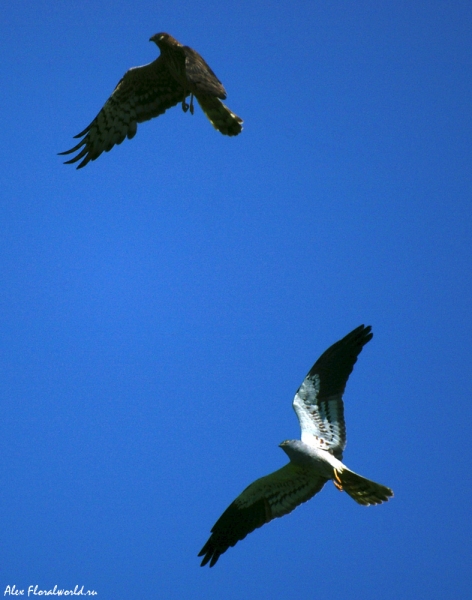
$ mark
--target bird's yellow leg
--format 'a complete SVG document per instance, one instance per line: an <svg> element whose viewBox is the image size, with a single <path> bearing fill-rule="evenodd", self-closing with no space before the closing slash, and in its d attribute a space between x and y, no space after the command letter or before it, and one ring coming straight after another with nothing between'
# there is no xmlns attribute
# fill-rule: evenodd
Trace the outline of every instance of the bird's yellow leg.
<svg viewBox="0 0 472 600"><path fill-rule="evenodd" d="M189 106L186 102L186 91L184 91L184 93L182 103L182 108L184 112L187 112L189 108ZM192 107L191 110L191 111L193 115Z"/></svg>
<svg viewBox="0 0 472 600"><path fill-rule="evenodd" d="M333 483L338 490L343 491L343 488L341 480L336 469L334 469L334 476Z"/></svg>

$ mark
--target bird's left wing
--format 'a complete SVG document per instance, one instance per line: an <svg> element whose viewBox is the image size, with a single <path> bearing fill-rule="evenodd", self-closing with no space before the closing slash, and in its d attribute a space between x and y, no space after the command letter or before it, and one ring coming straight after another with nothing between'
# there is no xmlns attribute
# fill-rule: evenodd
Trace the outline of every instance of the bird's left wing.
<svg viewBox="0 0 472 600"><path fill-rule="evenodd" d="M77 168L82 168L91 160L95 160L103 151L108 152L116 144L121 144L126 137L133 138L137 130L137 124L162 114L169 108L183 100L184 90L170 74L161 56L153 62L140 67L135 67L127 71L97 116L87 128L74 137L78 138L83 137L81 141L71 149L58 154L65 155L81 150L75 157L64 164L71 164L83 159Z"/></svg>
<svg viewBox="0 0 472 600"><path fill-rule="evenodd" d="M226 98L226 92L222 84L207 63L198 53L188 46L182 46L185 56L185 69L188 88L192 94L194 94L203 111L216 130L220 131L223 135L236 136L242 131L242 119L228 108L221 100ZM190 105L192 110L192 102Z"/></svg>
<svg viewBox="0 0 472 600"><path fill-rule="evenodd" d="M323 477L319 476L311 469L289 463L285 467L255 481L244 490L225 511L212 528L210 537L200 552L198 556L203 556L201 567L210 562L210 567L214 566L221 554L241 540L254 530L275 518L280 517L292 511L300 504L308 500L321 490L327 480Z"/></svg>
<svg viewBox="0 0 472 600"><path fill-rule="evenodd" d="M343 395L348 378L364 345L372 339L371 327L362 325L334 344L323 353L311 369L294 397L293 406L300 422L302 441L310 445L315 445L323 449L331 451L340 460L346 443L346 433L344 417Z"/></svg>
<svg viewBox="0 0 472 600"><path fill-rule="evenodd" d="M188 46L183 46L183 50L185 54L185 71L188 82L195 86L195 91L222 99L226 99L226 92L224 87L213 71L200 54Z"/></svg>

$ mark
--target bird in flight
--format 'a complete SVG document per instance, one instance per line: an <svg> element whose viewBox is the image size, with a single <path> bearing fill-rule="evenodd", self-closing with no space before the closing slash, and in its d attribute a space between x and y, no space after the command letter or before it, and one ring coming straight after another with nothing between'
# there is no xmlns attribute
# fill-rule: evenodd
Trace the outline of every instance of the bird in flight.
<svg viewBox="0 0 472 600"><path fill-rule="evenodd" d="M242 129L242 120L220 101L226 99L226 92L222 84L202 57L193 49L180 43L167 33L159 33L149 38L160 48L160 55L156 60L146 65L129 69L119 82L112 94L91 124L74 138L82 138L78 144L69 150L58 154L65 155L78 151L77 155L64 163L69 164L82 160L77 168L83 168L89 161L97 159L103 151L108 152L116 144L120 144L126 137L133 138L137 130L137 124L162 114L169 108L181 102L184 112L194 113L194 96L213 126L224 135L233 136L238 135ZM190 95L190 105L185 101Z"/></svg>
<svg viewBox="0 0 472 600"><path fill-rule="evenodd" d="M361 325L325 351L310 370L294 397L293 406L299 420L301 429L301 440L283 441L280 445L291 461L280 469L255 481L246 488L223 513L212 529L210 537L198 555L203 557L201 564L213 567L224 552L257 528L294 510L297 506L311 498L320 491L328 480L332 480L337 489L344 491L358 503L365 506L379 504L393 496L392 489L362 477L341 463L346 442L343 401L342 397L350 374L364 345L372 339L371 326Z"/></svg>

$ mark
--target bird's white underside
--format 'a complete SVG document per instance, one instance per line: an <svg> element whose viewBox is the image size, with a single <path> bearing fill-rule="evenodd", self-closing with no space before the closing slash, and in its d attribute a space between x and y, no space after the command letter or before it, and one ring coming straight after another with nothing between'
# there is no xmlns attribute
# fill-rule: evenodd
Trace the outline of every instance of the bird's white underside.
<svg viewBox="0 0 472 600"><path fill-rule="evenodd" d="M343 450L345 443L340 426L342 419L342 398L334 397L318 403L320 384L319 376L315 375L305 379L294 397L293 406L300 423L302 441L310 446L330 451Z"/></svg>

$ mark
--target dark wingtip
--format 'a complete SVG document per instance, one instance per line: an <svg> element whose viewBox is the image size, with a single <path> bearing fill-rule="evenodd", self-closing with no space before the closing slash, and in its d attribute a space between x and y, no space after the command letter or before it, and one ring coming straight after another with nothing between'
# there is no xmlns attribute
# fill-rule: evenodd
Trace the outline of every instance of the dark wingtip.
<svg viewBox="0 0 472 600"><path fill-rule="evenodd" d="M373 337L372 326L370 325L365 326L365 325L360 326L363 328L363 332L365 335L366 343L370 341Z"/></svg>
<svg viewBox="0 0 472 600"><path fill-rule="evenodd" d="M210 568L214 566L218 560L220 553L216 551L214 547L210 545L213 536L212 535L199 553L197 557L203 557L200 565L201 567L205 566L210 561Z"/></svg>
<svg viewBox="0 0 472 600"><path fill-rule="evenodd" d="M362 335L362 338L365 340L364 343L365 344L370 341L373 337L372 327L371 325L367 325L362 324L353 330L342 339L350 338L354 338L359 335Z"/></svg>
<svg viewBox="0 0 472 600"><path fill-rule="evenodd" d="M83 158L82 162L78 165L77 169L81 168L87 164L91 159L89 151L86 145L86 140L84 139L71 149L70 150L58 153L58 155L67 155L72 153L78 150L83 146L82 150L74 157L64 162L63 164L73 164Z"/></svg>
<svg viewBox="0 0 472 600"><path fill-rule="evenodd" d="M84 139L82 140L72 148L66 151L64 151L57 154L59 155L67 155L72 153L78 150L84 145L86 144L86 140ZM76 137L78 136L73 136Z"/></svg>
<svg viewBox="0 0 472 600"><path fill-rule="evenodd" d="M86 144L86 140L82 139L72 148L66 151L60 152L57 154L61 156L70 154L80 149L84 145ZM83 131L74 136L73 135L74 139L82 138L84 136L88 133L91 127L92 123L86 127ZM70 164L78 160L84 156L84 149L80 154L73 159L69 161L64 162L64 164Z"/></svg>

